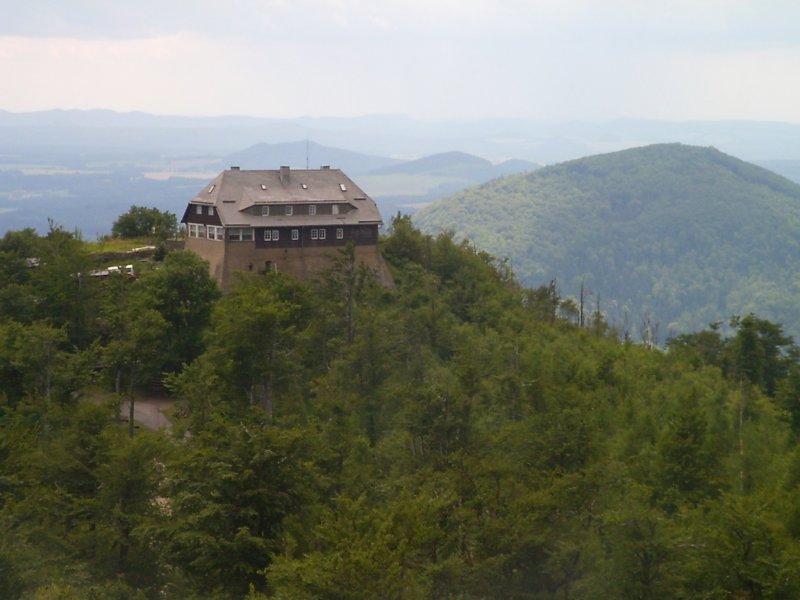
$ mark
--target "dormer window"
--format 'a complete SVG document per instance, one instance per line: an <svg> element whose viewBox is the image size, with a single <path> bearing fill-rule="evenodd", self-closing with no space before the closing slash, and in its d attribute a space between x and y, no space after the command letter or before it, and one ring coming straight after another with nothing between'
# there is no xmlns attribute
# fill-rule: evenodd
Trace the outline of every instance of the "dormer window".
<svg viewBox="0 0 800 600"><path fill-rule="evenodd" d="M203 213L203 207L200 205L196 205L196 214L198 215L202 215Z"/></svg>
<svg viewBox="0 0 800 600"><path fill-rule="evenodd" d="M339 214L339 205L337 204L333 204L332 207L332 214L335 215Z"/></svg>
<svg viewBox="0 0 800 600"><path fill-rule="evenodd" d="M317 209L316 205L309 205L308 210L308 214L311 216L316 215Z"/></svg>
<svg viewBox="0 0 800 600"><path fill-rule="evenodd" d="M214 208L215 207L211 206L209 208L209 215L212 216L214 215Z"/></svg>
<svg viewBox="0 0 800 600"><path fill-rule="evenodd" d="M268 205L265 205L261 206L261 216L265 216L263 217L269 216L270 213Z"/></svg>
<svg viewBox="0 0 800 600"><path fill-rule="evenodd" d="M293 206L291 205L287 205L285 208L285 215L288 216L292 216L293 214Z"/></svg>

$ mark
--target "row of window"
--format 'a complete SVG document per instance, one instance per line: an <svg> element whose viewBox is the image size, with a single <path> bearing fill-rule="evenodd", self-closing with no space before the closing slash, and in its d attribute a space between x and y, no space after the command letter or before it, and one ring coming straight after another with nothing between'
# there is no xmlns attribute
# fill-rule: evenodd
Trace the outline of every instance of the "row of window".
<svg viewBox="0 0 800 600"><path fill-rule="evenodd" d="M285 205L283 208L283 214L287 216L293 216L294 212L294 205ZM271 207L268 205L261 205L261 216L270 216ZM312 204L313 205L307 205L308 209L308 215L313 216L317 214L317 206ZM199 204L195 206L195 211L197 215L204 215L204 206ZM331 214L335 215L339 214L339 204L331 204ZM208 206L206 213L210 216L214 216L215 210L213 206ZM274 206L271 210L275 210L279 208Z"/></svg>
<svg viewBox="0 0 800 600"><path fill-rule="evenodd" d="M227 229L227 239L230 241L253 241L254 239L253 229L249 227L233 227Z"/></svg>
<svg viewBox="0 0 800 600"><path fill-rule="evenodd" d="M200 224L188 223L188 237L195 238L206 238L212 240L223 240L224 228L220 226L207 226Z"/></svg>
<svg viewBox="0 0 800 600"><path fill-rule="evenodd" d="M270 216L270 211L279 210L280 207L275 206L271 207L268 205L261 205L261 216ZM285 205L283 208L283 214L287 216L294 216L294 205ZM317 214L317 206L312 204L307 206L308 210L308 215L313 216ZM335 215L339 214L339 205L333 204L331 207L332 214Z"/></svg>
<svg viewBox="0 0 800 600"><path fill-rule="evenodd" d="M192 223L188 223L188 237L193 238L206 238L210 240L224 240L224 228L220 226L205 225ZM232 227L227 229L227 239L230 241L254 241L254 236L253 228L247 227ZM327 233L326 228L312 228L310 231L310 236L312 240L325 240ZM264 241L276 242L280 240L279 229L264 230ZM291 240L295 241L299 240L299 229L291 229ZM336 228L336 239L340 240L344 238L344 228Z"/></svg>

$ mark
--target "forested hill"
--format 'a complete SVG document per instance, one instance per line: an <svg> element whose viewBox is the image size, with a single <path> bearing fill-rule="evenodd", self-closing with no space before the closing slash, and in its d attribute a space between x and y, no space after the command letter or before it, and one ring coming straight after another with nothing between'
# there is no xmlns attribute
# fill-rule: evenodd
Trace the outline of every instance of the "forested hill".
<svg viewBox="0 0 800 600"><path fill-rule="evenodd" d="M756 311L786 324L794 334L800 333L800 261L800 187L784 178L713 149L667 143L559 163L528 174L507 177L470 189L433 204L415 216L415 222L425 231L451 230L497 256L508 257L521 282L536 286L555 278L562 293L578 297L582 282L593 309L599 296L601 310L615 323L660 322L662 334L694 330L714 321L726 321L733 315Z"/></svg>
<svg viewBox="0 0 800 600"><path fill-rule="evenodd" d="M354 262L353 247L345 248L315 282L302 283L282 273L246 274L221 296L203 261L190 252L160 253L136 266L139 278L82 276L109 259L101 249L55 227L42 237L30 230L10 232L0 239L0 595L3 600L240 600L383 599L402 600L565 600L728 598L783 600L800 596L800 351L776 324L750 314L736 322L730 338L713 329L674 339L667 352L620 340L596 314L581 328L553 288L522 289L501 262L445 235L429 238L399 217L381 246L397 286L387 290ZM165 383L175 404L171 431L147 431L119 418L123 398L140 398Z"/></svg>

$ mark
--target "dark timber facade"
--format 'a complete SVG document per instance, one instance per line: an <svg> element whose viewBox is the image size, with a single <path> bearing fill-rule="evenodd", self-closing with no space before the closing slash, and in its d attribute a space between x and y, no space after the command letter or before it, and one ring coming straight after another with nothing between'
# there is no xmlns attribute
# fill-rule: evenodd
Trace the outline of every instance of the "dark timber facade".
<svg viewBox="0 0 800 600"><path fill-rule="evenodd" d="M337 250L349 244L354 246L356 261L373 270L384 285L392 285L391 276L378 251L378 230L382 223L375 203L351 180L339 170L326 168L315 170L290 170L287 166L277 170L243 171L233 167L215 178L189 203L181 221L186 225L186 248L195 252L208 261L211 274L223 287L228 284L234 271L285 271L305 280L316 271L329 265Z"/></svg>

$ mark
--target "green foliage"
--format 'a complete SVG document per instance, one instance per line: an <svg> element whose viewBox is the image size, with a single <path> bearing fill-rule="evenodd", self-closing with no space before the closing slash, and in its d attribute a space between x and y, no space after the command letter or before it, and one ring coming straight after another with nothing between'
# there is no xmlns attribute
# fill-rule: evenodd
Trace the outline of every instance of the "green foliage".
<svg viewBox="0 0 800 600"><path fill-rule="evenodd" d="M231 599L391 598L547 600L625 598L792 598L800 595L800 451L800 362L795 344L778 324L751 314L732 321L727 337L719 325L672 339L666 351L620 338L589 310L562 298L555 283L531 291L518 286L507 265L446 233L432 239L399 217L382 245L397 285L382 289L346 247L313 284L302 284L283 274L247 275L221 297L201 261L186 253L168 253L162 265L136 280L112 276L77 294L71 277L50 288L32 268L11 265L5 290L23 289L33 297L49 288L62 298L26 312L10 301L0 313L0 593L9 598ZM131 438L117 418L119 397L159 383L165 375L176 403L171 433L140 430ZM37 246L42 255L84 260L81 240L57 231L52 236L8 235L0 250L18 258Z"/></svg>
<svg viewBox="0 0 800 600"><path fill-rule="evenodd" d="M529 174L506 177L463 191L429 206L415 215L414 220L425 232L455 231L459 239L467 239L493 254L510 258L519 280L529 287L558 278L559 287L566 295L577 296L582 285L591 291L592 303L599 298L602 312L612 324L622 327L629 318L635 324L647 319L660 323L662 332L672 335L691 332L712 321L727 322L731 315L755 312L784 324L797 337L800 314L796 298L800 291L796 257L800 251L795 233L800 226L800 187L772 173L709 148L662 144L575 160L547 167Z"/></svg>
<svg viewBox="0 0 800 600"><path fill-rule="evenodd" d="M167 497L164 523L154 533L164 547L169 562L185 570L202 594L218 590L234 597L242 597L252 584L263 584L257 572L267 566L280 547L282 524L286 518L301 509L314 485L314 470L305 457L308 449L300 432L285 432L263 426L257 418L244 423L215 422L200 435L182 446L174 464L167 469L168 482L164 491Z"/></svg>
<svg viewBox="0 0 800 600"><path fill-rule="evenodd" d="M140 282L144 294L148 296L148 305L161 314L167 326L164 342L166 359L161 368L166 371L177 371L185 364L189 363L201 353L203 348L202 335L210 320L213 304L219 298L220 293L214 280L209 275L207 263L191 252L173 252L166 256L160 268L146 272Z"/></svg>
<svg viewBox="0 0 800 600"><path fill-rule="evenodd" d="M177 219L174 213L157 209L134 205L114 222L112 228L112 236L119 238L151 238L160 240L173 239L177 234L178 228Z"/></svg>

